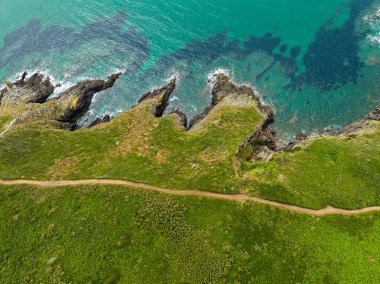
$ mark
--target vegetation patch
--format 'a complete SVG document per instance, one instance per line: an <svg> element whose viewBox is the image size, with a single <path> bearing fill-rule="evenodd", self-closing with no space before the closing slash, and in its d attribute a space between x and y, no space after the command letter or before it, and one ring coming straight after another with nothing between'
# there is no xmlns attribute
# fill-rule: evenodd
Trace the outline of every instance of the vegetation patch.
<svg viewBox="0 0 380 284"><path fill-rule="evenodd" d="M102 178L125 179L155 185L181 189L195 189L226 192L236 192L236 177L233 168L233 157L239 144L252 133L262 120L262 116L256 107L256 102L252 98L249 103L243 103L233 107L223 102L211 112L208 121L190 132L179 126L173 114L159 119L149 113L149 101L124 113L109 123L89 129L84 129L74 132L34 128L16 129L0 140L0 178L5 179L25 178L30 179L53 179L58 177L68 179ZM70 169L59 171L69 165Z"/></svg>
<svg viewBox="0 0 380 284"><path fill-rule="evenodd" d="M378 283L380 272L380 222L379 214L371 214L354 217L331 216L318 218L276 209L249 202L242 203L192 197L177 197L116 186L85 186L56 188L52 189L26 186L0 186L0 283L7 283L182 283L281 283L319 283L323 282Z"/></svg>
<svg viewBox="0 0 380 284"><path fill-rule="evenodd" d="M7 124L9 123L10 119L9 117L4 116L0 116L0 132L2 132Z"/></svg>
<svg viewBox="0 0 380 284"><path fill-rule="evenodd" d="M374 123L372 129L357 133L354 138L351 134L337 137L321 137L309 140L306 144L294 151L287 151L276 154L270 162L264 163L245 164L245 178L253 181L256 185L251 193L269 199L283 201L312 208L321 208L330 205L337 207L350 209L378 205L380 201L380 123Z"/></svg>

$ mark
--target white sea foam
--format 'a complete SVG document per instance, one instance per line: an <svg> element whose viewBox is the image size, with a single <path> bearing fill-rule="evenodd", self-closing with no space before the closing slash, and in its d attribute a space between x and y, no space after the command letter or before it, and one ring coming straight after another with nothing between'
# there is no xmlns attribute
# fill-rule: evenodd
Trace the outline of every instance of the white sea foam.
<svg viewBox="0 0 380 284"><path fill-rule="evenodd" d="M181 75L179 71L177 70L175 71L173 71L170 75L170 77L169 77L164 81L168 83L175 79L177 80L177 84L180 79Z"/></svg>
<svg viewBox="0 0 380 284"><path fill-rule="evenodd" d="M177 101L181 100L176 96L172 96L170 99L170 102Z"/></svg>
<svg viewBox="0 0 380 284"><path fill-rule="evenodd" d="M371 36L369 37L370 41L376 44L379 44L380 46L380 33L374 36Z"/></svg>
<svg viewBox="0 0 380 284"><path fill-rule="evenodd" d="M368 23L373 21L377 19L380 19L380 7L378 7L376 12L369 15L367 15L363 18L365 22L367 22Z"/></svg>
<svg viewBox="0 0 380 284"><path fill-rule="evenodd" d="M51 83L55 86L59 86L57 87L55 87L54 93L50 96L52 97L56 97L62 93L75 85L76 84L70 81L65 81L67 82Z"/></svg>
<svg viewBox="0 0 380 284"><path fill-rule="evenodd" d="M227 76L231 78L230 75L230 71L226 69L220 68L214 70L207 75L207 80L208 84L213 85L215 84L217 76L222 74Z"/></svg>
<svg viewBox="0 0 380 284"><path fill-rule="evenodd" d="M123 68L115 68L117 69L113 69L111 72L111 74L114 74L119 73L123 74L127 72L127 69Z"/></svg>
<svg viewBox="0 0 380 284"><path fill-rule="evenodd" d="M259 98L261 105L266 106L270 105L273 109L273 105L274 105L272 101L270 99L270 103L268 104L265 100L264 102L263 97L259 91L255 88L250 85L248 86L251 86L253 89L255 97L256 95Z"/></svg>
<svg viewBox="0 0 380 284"><path fill-rule="evenodd" d="M380 48L380 7L378 7L376 11L376 12L366 16L363 18L365 22L369 25L370 29L370 31L367 37L369 41L376 45L378 45Z"/></svg>
<svg viewBox="0 0 380 284"><path fill-rule="evenodd" d="M13 82L15 82L21 79L22 75L26 72L28 71L23 71L18 73L17 73L12 77L10 81Z"/></svg>
<svg viewBox="0 0 380 284"><path fill-rule="evenodd" d="M177 71L175 71L171 73L170 76L165 79L162 84L158 84L151 87L150 87L149 91L143 92L145 93L149 92L153 92L162 88L163 86L164 85L169 83L173 80L176 79L177 81L176 80L177 85L178 85L180 77L180 73Z"/></svg>
<svg viewBox="0 0 380 284"><path fill-rule="evenodd" d="M91 109L87 112L92 113L94 113L91 111L93 111L91 107L91 106L96 104L100 99L100 98L99 94L101 93L95 93L92 98L90 108Z"/></svg>

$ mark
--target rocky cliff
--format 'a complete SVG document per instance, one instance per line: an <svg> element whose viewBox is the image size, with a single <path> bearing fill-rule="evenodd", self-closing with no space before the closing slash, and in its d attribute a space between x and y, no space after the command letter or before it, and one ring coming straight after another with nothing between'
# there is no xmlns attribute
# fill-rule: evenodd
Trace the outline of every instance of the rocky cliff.
<svg viewBox="0 0 380 284"><path fill-rule="evenodd" d="M19 79L12 83L6 82L4 87L0 92L0 110L2 115L11 118L9 122L1 132L2 136L13 128L19 127L40 128L52 128L72 131L81 128L77 121L89 110L94 95L112 87L119 78L120 73L111 75L105 80L84 80L55 97L50 99L55 89L49 77L37 72L30 76L25 72ZM252 86L243 84L239 85L235 83L225 74L216 74L213 79L212 98L210 105L201 113L188 120L186 114L179 109L173 110L167 114L175 117L179 126L183 127L188 131L198 128L208 119L213 110L221 104L232 107L254 102L263 118L262 123L253 129L251 134L238 146L235 154L239 159L256 161L261 160L268 161L275 152L290 149L307 139L306 134L300 132L291 143L285 143L277 138L275 130L271 127L275 120L275 111L270 107L263 104ZM146 93L138 99L138 105L147 105L147 110L154 116L158 118L163 117L169 105L170 98L176 87L177 80L175 77L166 85ZM325 135L341 135L357 131L367 127L370 120L380 120L380 109L376 109L365 118L348 126L340 133L325 132ZM98 118L90 124L89 128L112 120L111 116L107 115Z"/></svg>
<svg viewBox="0 0 380 284"><path fill-rule="evenodd" d="M5 87L0 92L0 109L2 113L7 115L12 118L9 126L15 127L18 125L23 125L29 127L41 127L54 128L68 130L73 130L79 127L77 123L80 117L88 111L94 95L100 92L112 87L121 74L112 74L107 80L85 80L78 83L56 97L51 99L48 98L54 93L55 88L48 77L40 73L36 73L30 76L25 72L16 82L12 83L7 82ZM11 129L8 126L7 130Z"/></svg>

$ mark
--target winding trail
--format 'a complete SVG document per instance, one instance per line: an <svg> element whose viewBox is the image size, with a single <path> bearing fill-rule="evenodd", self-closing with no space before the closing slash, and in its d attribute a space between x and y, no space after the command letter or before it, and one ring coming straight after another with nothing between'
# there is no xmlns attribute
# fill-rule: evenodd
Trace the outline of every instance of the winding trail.
<svg viewBox="0 0 380 284"><path fill-rule="evenodd" d="M132 187L177 196L186 196L205 197L235 201L250 201L290 211L314 216L337 215L356 215L374 212L380 212L380 206L367 207L353 210L342 209L329 206L323 209L317 210L275 201L267 200L262 198L239 194L240 195L224 194L217 193L195 190L174 190L157 187L145 184L121 180L91 179L87 180L45 181L29 180L0 180L0 185L30 185L44 187L58 187L67 186L90 185L116 185Z"/></svg>

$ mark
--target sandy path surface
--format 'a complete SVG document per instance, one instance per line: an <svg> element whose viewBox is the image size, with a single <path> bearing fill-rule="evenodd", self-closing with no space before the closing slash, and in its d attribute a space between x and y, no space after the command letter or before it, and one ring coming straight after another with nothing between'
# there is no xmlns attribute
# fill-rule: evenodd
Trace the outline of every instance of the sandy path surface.
<svg viewBox="0 0 380 284"><path fill-rule="evenodd" d="M240 195L224 194L195 190L175 190L162 188L144 184L121 180L88 179L90 180L78 180L56 181L46 181L24 180L0 180L0 185L30 185L44 187L78 186L79 185L118 185L131 187L179 196L192 196L205 197L235 201L252 201L258 203L299 213L316 216L333 215L355 215L373 212L380 212L380 206L367 207L353 210L342 209L329 206L323 209L317 210L275 201L267 200L262 198L239 194Z"/></svg>

